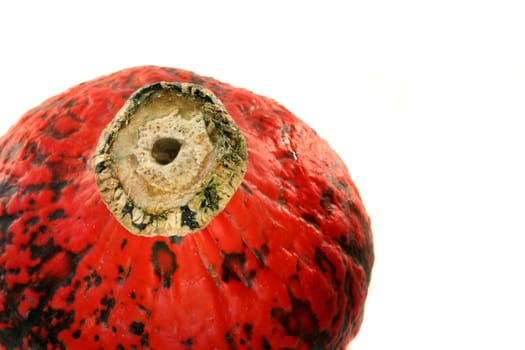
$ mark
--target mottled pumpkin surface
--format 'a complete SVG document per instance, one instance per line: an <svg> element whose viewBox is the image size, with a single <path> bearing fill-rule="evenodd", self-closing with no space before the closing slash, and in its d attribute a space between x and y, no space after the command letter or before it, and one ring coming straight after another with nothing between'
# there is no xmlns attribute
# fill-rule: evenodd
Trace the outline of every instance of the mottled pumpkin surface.
<svg viewBox="0 0 525 350"><path fill-rule="evenodd" d="M30 110L0 140L0 349L17 349L343 349L359 331L373 263L373 247L369 220L357 190L340 158L312 129L275 101L212 79L179 69L145 66L120 71L76 86ZM102 201L96 187L91 161L100 133L136 88L159 81L193 82L209 88L221 100L246 138L248 149L248 168L242 184L224 210L202 230L184 237L142 237L131 234L115 220Z"/></svg>

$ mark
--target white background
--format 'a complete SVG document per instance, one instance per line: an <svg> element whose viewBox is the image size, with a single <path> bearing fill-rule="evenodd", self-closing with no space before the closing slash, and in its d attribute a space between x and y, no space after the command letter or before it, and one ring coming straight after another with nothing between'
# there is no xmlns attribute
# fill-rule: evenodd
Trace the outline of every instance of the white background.
<svg viewBox="0 0 525 350"><path fill-rule="evenodd" d="M145 64L166 65L195 71L276 99L316 129L345 160L372 217L377 258L363 326L351 349L356 350L402 349L525 349L524 225L525 207L524 135L525 99L525 14L523 1L444 0L438 1L369 1L260 1L181 1L100 2L4 1L0 3L0 130L2 134L28 109L73 85L127 67Z"/></svg>

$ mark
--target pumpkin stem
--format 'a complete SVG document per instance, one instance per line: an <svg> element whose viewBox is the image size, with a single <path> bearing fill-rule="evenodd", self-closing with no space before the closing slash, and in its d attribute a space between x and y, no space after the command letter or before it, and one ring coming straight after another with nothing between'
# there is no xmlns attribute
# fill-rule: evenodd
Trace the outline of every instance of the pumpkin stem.
<svg viewBox="0 0 525 350"><path fill-rule="evenodd" d="M211 91L199 85L184 83L159 82L139 89L129 99L102 133L93 159L95 178L101 197L118 221L132 233L144 236L180 236L204 228L216 215L222 211L241 183L246 170L247 151L245 139L221 102Z"/></svg>

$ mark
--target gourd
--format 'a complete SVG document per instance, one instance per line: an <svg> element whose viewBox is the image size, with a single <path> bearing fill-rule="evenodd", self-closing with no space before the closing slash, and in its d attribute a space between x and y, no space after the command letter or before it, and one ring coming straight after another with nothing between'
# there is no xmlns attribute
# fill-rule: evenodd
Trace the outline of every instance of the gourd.
<svg viewBox="0 0 525 350"><path fill-rule="evenodd" d="M245 349L342 349L355 337L361 325L374 257L370 221L358 192L342 160L316 132L274 100L185 70L150 65L122 70L75 86L28 111L0 140L0 348L5 349Z"/></svg>

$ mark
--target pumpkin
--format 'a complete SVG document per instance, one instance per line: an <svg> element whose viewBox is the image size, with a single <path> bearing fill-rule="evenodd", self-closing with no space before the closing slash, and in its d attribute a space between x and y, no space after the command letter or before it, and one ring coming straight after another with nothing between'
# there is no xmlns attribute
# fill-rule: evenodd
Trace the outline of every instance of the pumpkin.
<svg viewBox="0 0 525 350"><path fill-rule="evenodd" d="M130 68L80 84L28 111L0 140L0 349L342 349L354 338L360 327L374 259L370 222L358 192L342 160L316 132L274 100L185 70L152 66Z"/></svg>

